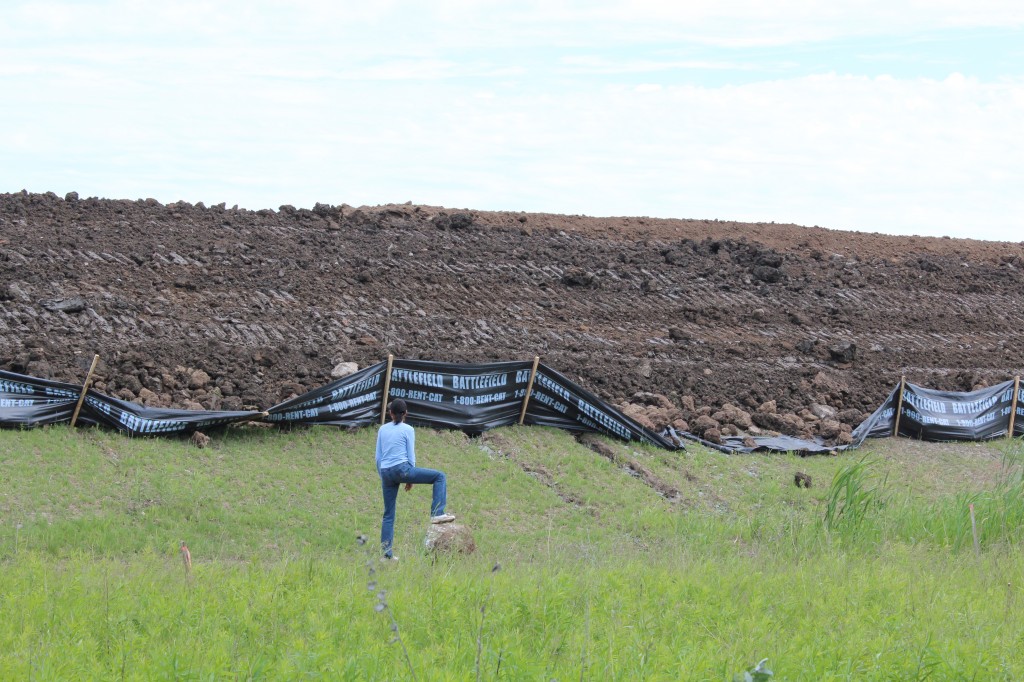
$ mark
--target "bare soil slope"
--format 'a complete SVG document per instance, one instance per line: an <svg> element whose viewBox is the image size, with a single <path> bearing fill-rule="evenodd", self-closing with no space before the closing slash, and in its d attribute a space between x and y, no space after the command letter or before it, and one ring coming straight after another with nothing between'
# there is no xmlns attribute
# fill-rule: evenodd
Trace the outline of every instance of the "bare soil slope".
<svg viewBox="0 0 1024 682"><path fill-rule="evenodd" d="M541 357L545 362L657 427L671 422L708 434L773 431L841 439L906 373L908 380L936 388L967 390L1021 373L1024 244L850 233L789 225L488 212L405 205L354 208L319 204L314 210L245 210L149 200L123 201L21 193L0 195L0 368L80 383L94 351L102 356L99 390L148 404L214 408L265 407L330 380L331 367L344 360L369 365L388 356L471 362Z"/></svg>

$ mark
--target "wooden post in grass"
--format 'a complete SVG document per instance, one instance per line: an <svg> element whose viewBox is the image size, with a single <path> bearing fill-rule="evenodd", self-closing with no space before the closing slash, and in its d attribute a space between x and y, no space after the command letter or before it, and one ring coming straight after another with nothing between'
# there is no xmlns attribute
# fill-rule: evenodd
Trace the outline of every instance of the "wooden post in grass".
<svg viewBox="0 0 1024 682"><path fill-rule="evenodd" d="M903 399L905 387L905 375L902 375L900 385L898 403L895 415L894 422L893 437L897 437L898 435L900 416L901 416Z"/></svg>
<svg viewBox="0 0 1024 682"><path fill-rule="evenodd" d="M385 373L385 384L383 393L380 423L384 425L385 419L386 421L388 397L390 386L393 362L394 357L393 354L388 354L387 365Z"/></svg>
<svg viewBox="0 0 1024 682"><path fill-rule="evenodd" d="M521 409L520 416L518 422L521 426L524 422L529 400L532 392L532 388L539 363L539 356L535 356L533 363Z"/></svg>
<svg viewBox="0 0 1024 682"><path fill-rule="evenodd" d="M82 405L94 372L99 360L99 355L95 354L88 373L79 398L76 405L70 424L73 428L75 426Z"/></svg>
<svg viewBox="0 0 1024 682"><path fill-rule="evenodd" d="M1020 376L1015 376L1011 408L1009 420L1007 437L1011 439L1014 435L1015 421L1015 416L1017 407L1020 381Z"/></svg>

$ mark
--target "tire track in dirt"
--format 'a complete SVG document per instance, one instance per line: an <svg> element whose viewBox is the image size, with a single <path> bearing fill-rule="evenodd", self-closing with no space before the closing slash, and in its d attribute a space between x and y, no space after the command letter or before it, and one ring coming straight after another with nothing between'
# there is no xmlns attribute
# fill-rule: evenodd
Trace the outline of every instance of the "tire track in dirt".
<svg viewBox="0 0 1024 682"><path fill-rule="evenodd" d="M713 412L728 402L752 411L768 399L792 414L821 403L853 422L884 398L899 376L937 388L965 390L1020 374L1024 253L1021 245L869 235L781 225L449 211L435 207L397 206L372 207L320 206L315 210L248 211L147 201L115 201L22 193L0 196L0 367L76 382L81 380L83 359L98 351L103 358L98 387L121 396L166 405L268 406L291 394L328 382L332 366L343 359L368 366L392 352L405 357L467 362L533 358L534 354L603 397L620 402L640 392L661 394L677 406L688 402ZM210 385L192 388L178 370L203 369L211 378ZM50 308L77 297L86 305L74 313ZM846 342L856 345L849 362L832 351Z"/></svg>

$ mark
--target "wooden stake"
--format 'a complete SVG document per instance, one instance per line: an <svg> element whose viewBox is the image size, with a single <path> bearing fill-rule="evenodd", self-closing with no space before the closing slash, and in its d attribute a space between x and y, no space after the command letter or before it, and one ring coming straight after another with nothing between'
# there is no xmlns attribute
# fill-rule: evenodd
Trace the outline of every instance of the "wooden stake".
<svg viewBox="0 0 1024 682"><path fill-rule="evenodd" d="M532 388L539 363L539 356L535 356L524 398L518 423L522 425L524 422L529 400L532 392Z"/></svg>
<svg viewBox="0 0 1024 682"><path fill-rule="evenodd" d="M1020 377L1019 375L1015 377L1010 415L1009 419L1008 432L1007 437L1011 439L1014 435L1015 417L1018 400L1020 381Z"/></svg>
<svg viewBox="0 0 1024 682"><path fill-rule="evenodd" d="M380 421L381 425L385 423L387 412L387 405L390 387L393 362L394 357L393 354L388 354L387 366L385 374L385 385L383 395Z"/></svg>
<svg viewBox="0 0 1024 682"><path fill-rule="evenodd" d="M905 375L901 377L899 393L898 405L896 410L894 422L893 437L898 437L899 423L902 410L903 397L905 388Z"/></svg>
<svg viewBox="0 0 1024 682"><path fill-rule="evenodd" d="M77 421L78 416L86 394L92 379L93 374L99 361L99 355L95 354L84 384L70 423L73 428Z"/></svg>

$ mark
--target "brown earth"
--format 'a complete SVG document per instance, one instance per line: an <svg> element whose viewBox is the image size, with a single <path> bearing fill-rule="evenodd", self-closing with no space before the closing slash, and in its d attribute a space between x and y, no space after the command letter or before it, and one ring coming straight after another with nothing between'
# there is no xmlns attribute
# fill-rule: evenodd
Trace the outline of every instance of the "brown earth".
<svg viewBox="0 0 1024 682"><path fill-rule="evenodd" d="M404 205L353 208L346 205L258 211L148 200L124 201L22 193L0 195L0 368L76 383L82 381L94 351L102 356L97 389L146 404L210 409L263 408L331 380L331 369L344 360L367 366L388 356L464 362L541 358L574 380L657 426L672 422L713 436L774 431L838 439L885 398L900 377L937 389L966 390L1021 374L1024 285L1024 244L853 233L791 225L491 212Z"/></svg>

